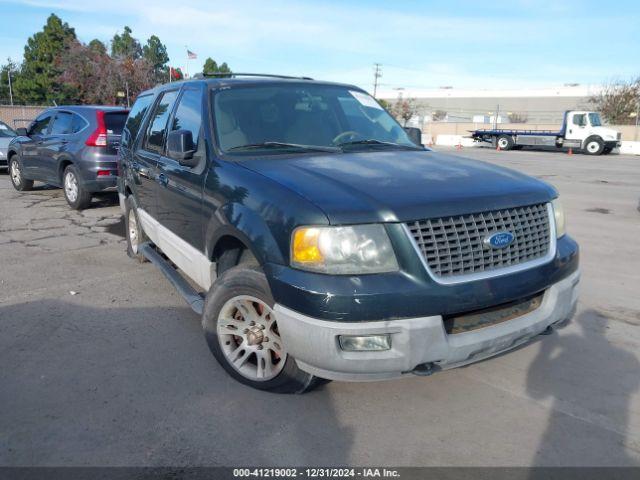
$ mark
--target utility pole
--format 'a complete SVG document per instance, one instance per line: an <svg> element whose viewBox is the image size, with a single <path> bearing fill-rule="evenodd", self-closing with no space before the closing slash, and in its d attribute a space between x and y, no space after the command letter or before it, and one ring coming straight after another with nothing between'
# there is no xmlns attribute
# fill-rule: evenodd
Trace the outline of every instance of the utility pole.
<svg viewBox="0 0 640 480"><path fill-rule="evenodd" d="M496 108L496 111L494 121L494 130L497 130L498 126L498 118L500 106L499 103Z"/></svg>
<svg viewBox="0 0 640 480"><path fill-rule="evenodd" d="M379 78L382 77L382 73L381 69L382 65L379 63L374 63L374 82L373 97L375 98L377 93L378 81Z"/></svg>
<svg viewBox="0 0 640 480"><path fill-rule="evenodd" d="M13 106L12 84L11 81L11 65L9 62L8 71L7 69L8 75L8 84L9 88L10 102L11 106Z"/></svg>

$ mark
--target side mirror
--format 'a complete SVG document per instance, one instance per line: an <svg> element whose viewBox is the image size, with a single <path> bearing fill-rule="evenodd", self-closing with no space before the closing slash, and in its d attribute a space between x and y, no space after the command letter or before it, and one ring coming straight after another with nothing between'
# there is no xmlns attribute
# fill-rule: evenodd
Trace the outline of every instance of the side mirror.
<svg viewBox="0 0 640 480"><path fill-rule="evenodd" d="M23 127L19 127L21 128L16 128L16 130L15 130L18 136L27 136L27 129Z"/></svg>
<svg viewBox="0 0 640 480"><path fill-rule="evenodd" d="M404 127L404 129L407 134L413 143L414 143L419 146L423 146L422 143L422 132L420 128L412 127Z"/></svg>
<svg viewBox="0 0 640 480"><path fill-rule="evenodd" d="M169 157L178 161L180 165L191 167L195 166L199 163L199 159L194 159L195 148L191 131L182 129L170 132L167 138L167 153Z"/></svg>

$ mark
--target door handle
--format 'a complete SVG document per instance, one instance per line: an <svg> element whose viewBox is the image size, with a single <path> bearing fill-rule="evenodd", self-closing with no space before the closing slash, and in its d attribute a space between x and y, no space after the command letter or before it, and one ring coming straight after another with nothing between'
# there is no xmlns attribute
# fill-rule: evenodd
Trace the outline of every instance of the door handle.
<svg viewBox="0 0 640 480"><path fill-rule="evenodd" d="M163 173L162 173L157 176L157 180L159 184L165 187L168 185L169 181L168 177Z"/></svg>

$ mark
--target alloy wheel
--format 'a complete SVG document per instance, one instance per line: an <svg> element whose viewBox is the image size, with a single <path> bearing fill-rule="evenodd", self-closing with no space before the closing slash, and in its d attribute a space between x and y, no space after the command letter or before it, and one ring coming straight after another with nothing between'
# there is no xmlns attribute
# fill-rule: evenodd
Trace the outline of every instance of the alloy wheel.
<svg viewBox="0 0 640 480"><path fill-rule="evenodd" d="M20 185L21 181L21 174L20 167L18 161L15 160L11 162L11 166L10 171L12 181L16 186Z"/></svg>
<svg viewBox="0 0 640 480"><path fill-rule="evenodd" d="M138 240L139 238L137 221L134 210L130 208L128 216L127 224L129 236L129 240L133 253L136 254L138 253Z"/></svg>
<svg viewBox="0 0 640 480"><path fill-rule="evenodd" d="M78 197L78 182L74 172L68 171L65 176L64 185L65 193L70 202L75 202Z"/></svg>
<svg viewBox="0 0 640 480"><path fill-rule="evenodd" d="M269 306L257 298L243 295L232 298L225 303L220 312L217 324L217 333L221 348L227 362L244 377L254 381L267 381L277 376L282 370L286 362L286 353L279 333L275 314Z"/></svg>

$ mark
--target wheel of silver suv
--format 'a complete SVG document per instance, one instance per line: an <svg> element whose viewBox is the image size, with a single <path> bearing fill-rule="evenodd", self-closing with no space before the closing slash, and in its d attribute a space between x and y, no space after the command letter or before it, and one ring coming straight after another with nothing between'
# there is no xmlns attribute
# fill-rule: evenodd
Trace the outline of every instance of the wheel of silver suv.
<svg viewBox="0 0 640 480"><path fill-rule="evenodd" d="M67 170L65 174L64 181L64 188L65 194L70 203L76 202L78 195L78 181L73 171Z"/></svg>

